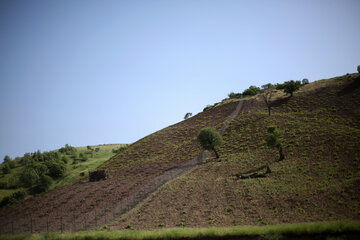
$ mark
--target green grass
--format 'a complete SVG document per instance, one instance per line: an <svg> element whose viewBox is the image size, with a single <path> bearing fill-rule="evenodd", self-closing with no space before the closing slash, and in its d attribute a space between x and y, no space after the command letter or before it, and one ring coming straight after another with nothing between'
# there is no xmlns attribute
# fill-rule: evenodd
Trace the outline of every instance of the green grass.
<svg viewBox="0 0 360 240"><path fill-rule="evenodd" d="M77 164L73 164L73 160L71 158L67 164L67 168L66 175L62 178L58 180L51 185L50 189L74 183L77 180L81 178L79 173L84 172L85 174L84 178L88 177L88 170L92 170L95 169L115 155L112 151L113 149L117 149L121 146L123 146L126 144L107 144L109 145L104 145L90 146L94 149L99 147L99 152L92 151L92 156L88 155L88 160L84 162L80 161L79 160ZM0 182L7 182L11 178L22 173L23 166L19 166L10 170L12 171L8 174L0 176ZM0 189L0 201L5 197L10 195L14 192L21 190L23 188L19 188L15 189ZM76 147L78 156L81 153L90 152L86 147Z"/></svg>
<svg viewBox="0 0 360 240"><path fill-rule="evenodd" d="M210 239L214 237L228 237L243 236L244 238L249 237L260 236L256 239L275 239L276 236L278 240L282 237L290 238L291 236L314 235L327 236L321 239L331 239L329 237L334 234L340 235L349 233L360 232L360 221L338 221L334 222L301 223L297 224L287 224L267 226L243 226L216 228L215 227L205 228L176 228L151 231L137 231L133 230L123 231L103 231L89 232L67 233L62 234L58 233L29 234L7 235L0 235L0 239L17 240L45 240L60 239L67 240L74 239L78 240L87 239L100 239L104 240L109 239L165 239Z"/></svg>
<svg viewBox="0 0 360 240"><path fill-rule="evenodd" d="M72 159L67 164L67 172L66 176L55 183L52 188L66 185L70 184L74 182L80 178L80 172L84 172L86 178L88 175L88 171L95 169L103 163L110 158L115 155L112 151L113 149L117 149L121 146L123 146L126 144L109 144L111 145L106 145L90 146L94 149L97 148L101 149L97 152L93 151L93 156L88 158L88 160L84 162L80 161L76 164L72 164ZM84 153L88 151L86 147L77 147L77 154Z"/></svg>

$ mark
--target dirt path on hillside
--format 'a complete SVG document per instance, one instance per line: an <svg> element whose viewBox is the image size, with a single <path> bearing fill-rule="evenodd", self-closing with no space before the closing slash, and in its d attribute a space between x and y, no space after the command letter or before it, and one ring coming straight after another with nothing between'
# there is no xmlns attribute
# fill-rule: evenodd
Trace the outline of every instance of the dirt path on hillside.
<svg viewBox="0 0 360 240"><path fill-rule="evenodd" d="M139 187L137 191L121 197L121 200L117 202L112 206L101 209L95 207L89 206L90 211L77 215L70 215L53 218L45 215L39 217L30 215L30 216L12 219L0 218L0 233L16 233L27 232L31 233L38 232L68 231L91 230L106 225L128 212L166 183L190 171L203 162L210 154L209 152L202 152L202 153L190 160L180 165L166 169L150 180L145 184ZM228 116L219 133L222 135L231 121L239 114L243 106L243 101L241 101L236 105L236 109ZM70 198L71 198L77 195L71 195L66 199L61 200L65 202ZM134 183L135 188L139 183Z"/></svg>
<svg viewBox="0 0 360 240"><path fill-rule="evenodd" d="M211 153L204 151L196 157L192 159L184 164L180 166L171 168L167 170L144 186L136 193L120 201L114 209L115 214L112 219L114 219L129 211L145 199L151 194L153 193L159 188L168 182L184 174L192 169L204 161ZM235 110L228 118L225 122L220 131L220 133L222 136L226 128L229 124L239 113L242 108L243 104L243 100L241 100L237 106Z"/></svg>

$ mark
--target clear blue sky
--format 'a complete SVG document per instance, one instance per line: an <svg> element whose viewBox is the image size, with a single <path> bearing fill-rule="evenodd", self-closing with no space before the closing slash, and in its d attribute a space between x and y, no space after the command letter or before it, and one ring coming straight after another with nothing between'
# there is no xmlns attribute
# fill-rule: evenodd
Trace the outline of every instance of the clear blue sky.
<svg viewBox="0 0 360 240"><path fill-rule="evenodd" d="M220 101L231 92L241 92L251 85L260 86L269 82L274 83L307 78L312 81L354 72L360 63L360 0L294 1L244 1L198 1L194 0L184 1L114 1L68 0L60 1L0 0L0 160L7 154L12 158L37 150L46 151L58 148L67 143L74 146L114 143L131 143L149 134L182 120L186 112L198 113L208 104Z"/></svg>

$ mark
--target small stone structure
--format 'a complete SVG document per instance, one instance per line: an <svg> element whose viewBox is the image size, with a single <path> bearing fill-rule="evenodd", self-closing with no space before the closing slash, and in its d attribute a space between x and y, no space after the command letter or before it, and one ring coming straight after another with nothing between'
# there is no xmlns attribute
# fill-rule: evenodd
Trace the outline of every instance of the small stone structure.
<svg viewBox="0 0 360 240"><path fill-rule="evenodd" d="M96 181L105 180L111 177L110 176L110 175L108 170L104 169L100 169L96 170L93 170L89 171L89 181L92 182Z"/></svg>

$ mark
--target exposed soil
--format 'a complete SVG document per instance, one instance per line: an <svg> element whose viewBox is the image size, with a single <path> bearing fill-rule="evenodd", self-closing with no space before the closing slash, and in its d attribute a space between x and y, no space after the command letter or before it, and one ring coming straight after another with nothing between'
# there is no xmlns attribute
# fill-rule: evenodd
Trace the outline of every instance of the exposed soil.
<svg viewBox="0 0 360 240"><path fill-rule="evenodd" d="M105 225L113 219L123 214L131 209L162 185L189 170L201 162L208 155L202 152L196 141L196 136L202 127L213 126L219 130L226 120L227 124L239 113L241 105L237 101L199 114L187 120L164 129L138 141L130 146L127 150L115 156L101 167L111 172L111 179L96 182L80 181L72 185L56 189L29 199L15 206L11 206L0 211L1 232L15 233L20 232L67 231L83 230Z"/></svg>
<svg viewBox="0 0 360 240"><path fill-rule="evenodd" d="M220 159L211 158L186 175L177 179L166 185L127 214L111 224L111 229L123 229L132 228L142 230L175 227L198 227L244 225L258 225L339 220L360 220L360 193L359 189L360 175L359 168L360 164L360 87L348 91L354 84L343 76L327 81L321 81L316 88L305 86L291 98L284 95L285 101L279 101L272 109L272 116L268 116L267 108L262 98L253 98L245 102L241 112L228 126L223 135L224 143L220 151ZM279 162L279 152L268 148L264 142L267 135L267 128L274 124L281 132L285 157L283 161ZM238 179L236 175L250 173L264 165L268 165L272 171L261 178ZM354 74L356 82L358 74Z"/></svg>

